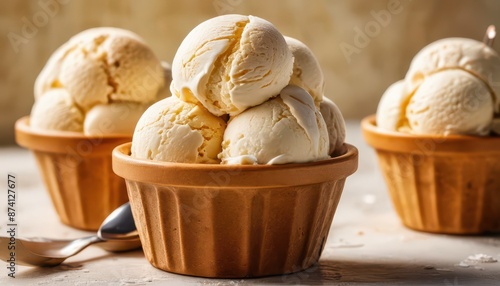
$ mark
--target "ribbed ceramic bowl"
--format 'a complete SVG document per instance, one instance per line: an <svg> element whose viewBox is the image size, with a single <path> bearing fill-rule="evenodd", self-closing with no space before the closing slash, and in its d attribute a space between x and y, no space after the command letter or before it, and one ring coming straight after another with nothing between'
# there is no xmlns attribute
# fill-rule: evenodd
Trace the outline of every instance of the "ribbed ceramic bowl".
<svg viewBox="0 0 500 286"><path fill-rule="evenodd" d="M31 150L35 156L46 187L50 195L53 204L62 222L73 227L86 230L97 230L104 219L116 208L128 201L126 189L124 180L113 173L111 165L112 159L111 155L113 148L120 144L131 140L131 136L103 136L88 137L75 132L48 131L44 132L31 129L29 125L29 117L23 117L17 121L15 126L16 140L19 145Z"/></svg>
<svg viewBox="0 0 500 286"><path fill-rule="evenodd" d="M240 166L170 163L137 159L130 156L130 143L117 147L113 152L113 171L125 179L134 217L146 257L153 266L166 271L195 276L227 278L263 276L290 273L308 268L319 259L347 176L351 175L357 168L357 148L346 144L347 152L343 155L320 162L267 166Z"/></svg>
<svg viewBox="0 0 500 286"><path fill-rule="evenodd" d="M362 121L362 127L365 140L376 150L381 168L396 210L405 225L413 229L430 232L456 234L477 234L489 232L500 232L500 137L452 136L425 136L383 131L376 127L375 116L369 116Z"/></svg>

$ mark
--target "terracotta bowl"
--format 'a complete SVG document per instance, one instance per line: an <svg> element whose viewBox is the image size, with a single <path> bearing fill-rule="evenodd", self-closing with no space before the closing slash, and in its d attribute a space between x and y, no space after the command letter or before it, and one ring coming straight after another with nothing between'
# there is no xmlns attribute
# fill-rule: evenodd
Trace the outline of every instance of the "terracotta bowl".
<svg viewBox="0 0 500 286"><path fill-rule="evenodd" d="M116 147L113 153L113 171L125 179L135 220L146 257L153 266L166 271L195 276L227 278L264 276L289 273L306 269L318 261L324 246L346 178L357 170L357 148L346 144L346 153L338 157L313 163L266 166L239 166L171 163L137 159L130 156L130 143Z"/></svg>
<svg viewBox="0 0 500 286"><path fill-rule="evenodd" d="M489 232L500 233L500 137L459 136L461 135L446 136L414 135L383 131L376 127L375 116L369 116L362 121L362 128L365 139L376 151L394 206L403 223L413 229L430 232L456 234L477 234Z"/></svg>
<svg viewBox="0 0 500 286"><path fill-rule="evenodd" d="M44 181L58 215L63 223L79 229L90 230L97 230L104 219L116 208L128 201L126 189L124 180L113 173L111 165L112 158L111 153L115 146L131 140L131 136L100 136L90 137L74 132L46 131L32 130L29 125L29 116L18 119L15 126L16 140L19 145L31 150L34 154Z"/></svg>

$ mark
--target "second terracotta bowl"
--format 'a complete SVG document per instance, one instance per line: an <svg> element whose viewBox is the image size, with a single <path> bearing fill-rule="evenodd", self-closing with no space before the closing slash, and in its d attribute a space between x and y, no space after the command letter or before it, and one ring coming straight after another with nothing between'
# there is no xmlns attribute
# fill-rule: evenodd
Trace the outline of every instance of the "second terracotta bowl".
<svg viewBox="0 0 500 286"><path fill-rule="evenodd" d="M87 230L97 230L105 218L116 208L128 201L126 189L124 180L113 173L111 166L111 151L118 145L131 140L131 136L122 135L110 136L98 136L90 137L74 132L48 131L38 131L29 127L29 117L23 117L17 121L15 126L16 140L18 144L31 150L35 156L41 174L54 206L62 222L75 228Z"/></svg>
<svg viewBox="0 0 500 286"><path fill-rule="evenodd" d="M489 232L500 233L500 137L456 136L414 135L380 130L376 125L375 116L369 116L362 121L363 134L367 142L376 150L380 166L397 212L404 224L413 229L430 232L456 234L477 234Z"/></svg>
<svg viewBox="0 0 500 286"><path fill-rule="evenodd" d="M347 144L346 153L338 157L313 163L264 166L239 166L171 163L137 159L130 156L131 143L118 146L113 152L113 170L120 176L125 178L135 221L140 235L146 257L153 266L166 271L195 276L227 278L264 276L289 273L306 269L318 261L326 241L335 211L341 195L346 178L357 170L357 148Z"/></svg>

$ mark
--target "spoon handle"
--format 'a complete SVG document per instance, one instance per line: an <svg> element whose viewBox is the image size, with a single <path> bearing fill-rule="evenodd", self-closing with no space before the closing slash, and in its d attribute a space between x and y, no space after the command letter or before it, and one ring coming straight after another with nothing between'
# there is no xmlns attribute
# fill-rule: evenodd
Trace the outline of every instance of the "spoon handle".
<svg viewBox="0 0 500 286"><path fill-rule="evenodd" d="M72 256L77 254L87 247L91 245L99 242L103 242L105 240L100 239L98 236L94 235L95 236L90 236L77 239L72 242L64 247L63 249L59 250L60 253L64 253L68 255L68 257Z"/></svg>
<svg viewBox="0 0 500 286"><path fill-rule="evenodd" d="M69 257L73 256L80 252L91 244L97 243L103 241L96 236L91 236L72 240L57 240L41 239L17 238L15 251L16 263L21 265L36 266L54 266L60 264ZM0 250L0 258L4 259L10 254L2 252L3 246ZM4 237L0 237L0 241L2 245L6 242Z"/></svg>

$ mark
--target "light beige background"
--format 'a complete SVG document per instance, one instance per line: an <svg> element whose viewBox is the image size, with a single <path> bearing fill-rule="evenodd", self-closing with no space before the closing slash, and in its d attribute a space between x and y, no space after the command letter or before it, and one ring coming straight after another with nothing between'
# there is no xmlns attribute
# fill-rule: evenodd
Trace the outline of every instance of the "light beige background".
<svg viewBox="0 0 500 286"><path fill-rule="evenodd" d="M265 18L275 24L282 33L300 39L312 49L321 63L326 79L326 95L338 103L346 118L360 118L374 112L381 94L389 84L403 77L413 55L426 44L443 37L458 36L481 39L488 24L496 24L500 29L500 1L492 0L475 1L467 0L317 0L313 1L297 0L210 0L206 1L148 0L1 0L0 8L0 144L13 144L13 124L16 119L29 113L33 100L32 86L37 75L52 52L71 36L87 28L99 26L114 26L132 30L142 36L152 47L159 58L171 62L177 48L184 37L194 26L207 19L223 13L251 14ZM369 28L372 33L365 45L347 59L340 48L342 43L355 46L356 28ZM388 11L388 5L399 3L401 12L389 15L382 24L376 24L373 14L383 10ZM27 21L32 23L36 30L22 31ZM14 46L10 39L16 35L24 39ZM51 3L51 9L47 10L44 3Z"/></svg>

